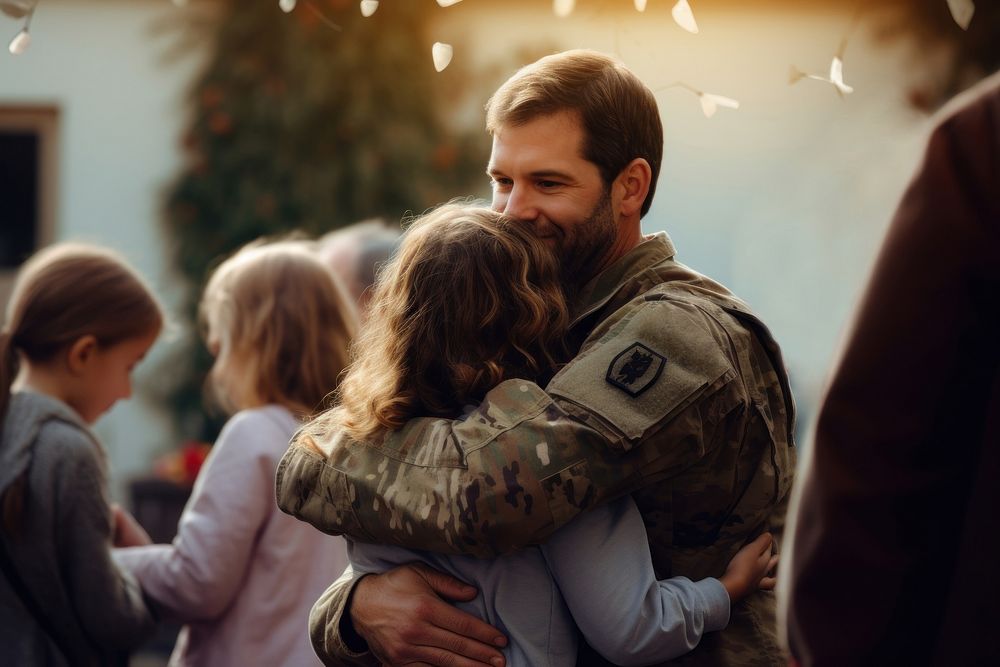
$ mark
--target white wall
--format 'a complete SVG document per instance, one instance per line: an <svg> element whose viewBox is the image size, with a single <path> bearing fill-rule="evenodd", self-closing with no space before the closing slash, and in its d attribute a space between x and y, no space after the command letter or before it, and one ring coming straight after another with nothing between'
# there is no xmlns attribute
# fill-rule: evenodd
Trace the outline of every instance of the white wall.
<svg viewBox="0 0 1000 667"><path fill-rule="evenodd" d="M119 1L41 0L32 24L33 43L27 52L17 58L6 53L6 43L20 28L20 23L0 14L0 39L5 47L0 55L0 105L33 104L58 106L60 113L57 220L56 238L91 241L122 251L169 304L179 295L166 266L166 253L159 229L159 206L164 188L180 165L179 139L184 119L182 96L195 72L201 53L167 64L164 57L178 33L169 29L155 35L152 30L177 12L169 1L133 0ZM161 338L137 372L138 393L131 401L122 402L98 422L95 429L109 451L116 497L122 497L124 479L147 470L154 454L178 444L166 414L143 399L144 388L156 380L151 375L169 343Z"/></svg>

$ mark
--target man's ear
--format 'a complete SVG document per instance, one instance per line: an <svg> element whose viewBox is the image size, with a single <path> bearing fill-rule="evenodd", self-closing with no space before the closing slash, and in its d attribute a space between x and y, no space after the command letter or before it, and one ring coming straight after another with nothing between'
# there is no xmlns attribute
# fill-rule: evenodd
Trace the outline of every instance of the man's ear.
<svg viewBox="0 0 1000 667"><path fill-rule="evenodd" d="M620 197L618 204L621 215L626 217L641 214L642 207L649 193L652 177L652 172L649 164L644 158L635 158L621 171L615 182L616 188Z"/></svg>
<svg viewBox="0 0 1000 667"><path fill-rule="evenodd" d="M67 366L71 373L76 374L82 372L96 354L98 345L96 337L89 334L78 338L69 348L66 359Z"/></svg>

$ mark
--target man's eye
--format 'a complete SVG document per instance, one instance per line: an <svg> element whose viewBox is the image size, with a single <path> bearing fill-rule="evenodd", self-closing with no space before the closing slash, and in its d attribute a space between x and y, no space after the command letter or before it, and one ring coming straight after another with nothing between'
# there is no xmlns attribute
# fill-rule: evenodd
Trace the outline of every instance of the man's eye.
<svg viewBox="0 0 1000 667"><path fill-rule="evenodd" d="M561 186L561 183L559 182L547 180L543 180L538 182L538 186L543 189L550 189L555 188Z"/></svg>
<svg viewBox="0 0 1000 667"><path fill-rule="evenodd" d="M511 180L507 178L494 177L490 179L492 187L497 188L509 188L511 185Z"/></svg>

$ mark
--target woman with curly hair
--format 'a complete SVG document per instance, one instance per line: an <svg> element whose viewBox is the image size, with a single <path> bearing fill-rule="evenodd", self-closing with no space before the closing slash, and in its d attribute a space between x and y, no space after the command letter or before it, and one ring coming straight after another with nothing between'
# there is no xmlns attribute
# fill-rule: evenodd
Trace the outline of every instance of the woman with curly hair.
<svg viewBox="0 0 1000 667"><path fill-rule="evenodd" d="M296 437L297 443L327 455L339 448L367 446L416 416L454 417L470 413L496 384L519 377L545 384L570 354L564 341L570 318L556 257L530 227L485 208L448 204L420 218L405 232L399 254L378 276L370 316L357 341L354 356L339 389L339 405L310 423ZM656 581L644 526L633 500L626 498L580 515L544 544L491 560L416 551L397 546L349 542L349 556L355 572L382 572L406 562L421 561L476 586L482 595L458 606L497 627L510 638L504 653L508 666L576 665L578 631L594 647L619 664L644 664L670 659L691 650L705 633L727 625L731 602L774 582L764 574L775 564L770 555L770 536L766 534L737 553L721 580L711 578L694 582L682 577ZM449 450L426 464L447 469L446 459L474 454ZM324 617L325 595L313 609L313 626Z"/></svg>

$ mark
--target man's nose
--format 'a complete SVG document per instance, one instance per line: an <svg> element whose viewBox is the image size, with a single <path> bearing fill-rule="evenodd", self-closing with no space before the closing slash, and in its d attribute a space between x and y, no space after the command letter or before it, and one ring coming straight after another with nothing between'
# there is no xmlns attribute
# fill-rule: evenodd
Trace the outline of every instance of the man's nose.
<svg viewBox="0 0 1000 667"><path fill-rule="evenodd" d="M494 197L493 208L509 217L520 220L535 220L538 216L538 210L530 193L526 189L515 186L510 191Z"/></svg>

